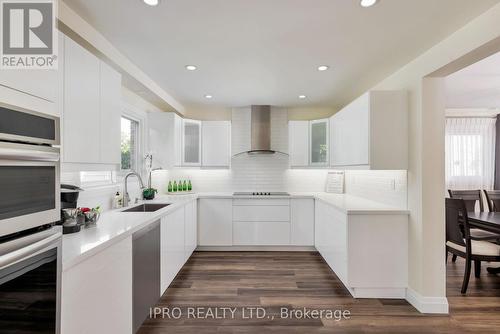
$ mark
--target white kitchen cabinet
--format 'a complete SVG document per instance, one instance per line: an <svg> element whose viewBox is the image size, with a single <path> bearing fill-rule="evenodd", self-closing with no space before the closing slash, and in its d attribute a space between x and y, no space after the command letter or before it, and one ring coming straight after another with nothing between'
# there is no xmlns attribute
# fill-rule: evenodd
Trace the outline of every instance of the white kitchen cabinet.
<svg viewBox="0 0 500 334"><path fill-rule="evenodd" d="M120 146L121 130L121 110L122 106L121 85L121 74L116 71L108 65L101 61L100 64L100 125L100 162L110 164L121 164Z"/></svg>
<svg viewBox="0 0 500 334"><path fill-rule="evenodd" d="M132 240L131 236L101 251L62 273L61 320L61 333L81 334L86 333L132 333Z"/></svg>
<svg viewBox="0 0 500 334"><path fill-rule="evenodd" d="M182 156L182 166L201 166L201 154L202 132L201 121L192 120L188 119L183 119L183 130L182 143L183 141L182 149L183 147Z"/></svg>
<svg viewBox="0 0 500 334"><path fill-rule="evenodd" d="M99 87L100 73L99 75L100 60L68 37L65 37L64 42L65 46L64 63L64 101L63 124L63 162L78 163L100 163L100 110Z"/></svg>
<svg viewBox="0 0 500 334"><path fill-rule="evenodd" d="M291 245L298 246L314 246L314 233L315 211L314 199L291 199L290 204L291 237Z"/></svg>
<svg viewBox="0 0 500 334"><path fill-rule="evenodd" d="M239 108L232 108L232 138L231 142L232 154L233 156L241 153L248 152L251 147L251 107L243 107Z"/></svg>
<svg viewBox="0 0 500 334"><path fill-rule="evenodd" d="M202 121L202 167L229 167L230 163L231 145L231 122L227 121Z"/></svg>
<svg viewBox="0 0 500 334"><path fill-rule="evenodd" d="M329 160L330 130L329 119L319 119L321 120L303 121L289 121L288 125L289 131L289 143L290 165L292 167L313 167L320 168L327 167Z"/></svg>
<svg viewBox="0 0 500 334"><path fill-rule="evenodd" d="M233 245L238 246L286 246L290 245L290 222L262 221L235 221L233 224Z"/></svg>
<svg viewBox="0 0 500 334"><path fill-rule="evenodd" d="M309 130L310 137L309 142L309 161L311 166L327 166L329 161L329 119L323 119L319 120L314 120L309 122L310 129Z"/></svg>
<svg viewBox="0 0 500 334"><path fill-rule="evenodd" d="M112 164L117 167L120 163L120 143L121 91L121 75L68 37L64 37L64 97L62 137L63 153L62 162L67 163L102 164Z"/></svg>
<svg viewBox="0 0 500 334"><path fill-rule="evenodd" d="M289 143L290 165L294 167L307 167L309 164L309 121L289 121Z"/></svg>
<svg viewBox="0 0 500 334"><path fill-rule="evenodd" d="M291 231L290 224L290 199L233 199L233 245L238 246L285 246L290 245L290 235Z"/></svg>
<svg viewBox="0 0 500 334"><path fill-rule="evenodd" d="M408 281L407 273L408 267L408 216L404 214L372 214L368 213L356 214L347 214L334 206L316 199L315 208L315 247L333 271L355 298L405 298Z"/></svg>
<svg viewBox="0 0 500 334"><path fill-rule="evenodd" d="M58 74L57 70L26 70L0 69L0 85L2 85L35 97L55 103L57 100L57 80Z"/></svg>
<svg viewBox="0 0 500 334"><path fill-rule="evenodd" d="M185 261L187 261L197 247L197 200L193 200L185 206Z"/></svg>
<svg viewBox="0 0 500 334"><path fill-rule="evenodd" d="M232 201L232 199L216 199L200 198L198 205L198 244L201 246L232 246L233 234Z"/></svg>
<svg viewBox="0 0 500 334"><path fill-rule="evenodd" d="M149 149L149 150L153 157L153 168L171 169L182 165L182 118L176 114L171 112L148 112Z"/></svg>
<svg viewBox="0 0 500 334"><path fill-rule="evenodd" d="M290 208L289 204L285 206L283 205L276 206L261 204L263 205L253 205L249 206L245 205L233 205L233 221L257 222L261 221L272 222L290 222Z"/></svg>
<svg viewBox="0 0 500 334"><path fill-rule="evenodd" d="M173 114L174 129L173 127L173 146L174 166L178 167L183 165L183 160L183 119L175 113L171 113Z"/></svg>
<svg viewBox="0 0 500 334"><path fill-rule="evenodd" d="M331 133L330 149L331 155L331 166L341 168L355 168L389 170L408 170L408 106L407 93L403 91L372 91L362 96L331 117L330 121Z"/></svg>
<svg viewBox="0 0 500 334"><path fill-rule="evenodd" d="M288 120L288 109L281 107L276 107L272 106L271 109L270 121L271 127L271 150L282 153L288 154L289 151L288 144L289 146L288 137L289 134L287 130Z"/></svg>
<svg viewBox="0 0 500 334"><path fill-rule="evenodd" d="M163 218L161 220L161 253L160 257L161 261L160 276L161 293L163 294L184 264L186 259L185 246L185 206L177 209Z"/></svg>

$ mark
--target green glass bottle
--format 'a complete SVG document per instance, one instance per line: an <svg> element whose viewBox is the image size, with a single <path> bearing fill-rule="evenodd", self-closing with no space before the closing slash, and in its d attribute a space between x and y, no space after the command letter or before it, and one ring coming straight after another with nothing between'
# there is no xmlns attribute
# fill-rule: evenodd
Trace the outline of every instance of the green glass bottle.
<svg viewBox="0 0 500 334"><path fill-rule="evenodd" d="M183 191L182 180L179 180L178 187L178 191L182 192Z"/></svg>
<svg viewBox="0 0 500 334"><path fill-rule="evenodd" d="M192 187L191 180L189 180L188 183L188 191L192 191Z"/></svg>
<svg viewBox="0 0 500 334"><path fill-rule="evenodd" d="M173 186L173 192L177 192L178 188L177 183L178 182L174 181Z"/></svg>
<svg viewBox="0 0 500 334"><path fill-rule="evenodd" d="M188 190L187 185L187 183L185 179L183 182L183 191L187 191Z"/></svg>
<svg viewBox="0 0 500 334"><path fill-rule="evenodd" d="M170 194L173 190L172 186L172 182L170 181L169 180L168 187L168 191Z"/></svg>

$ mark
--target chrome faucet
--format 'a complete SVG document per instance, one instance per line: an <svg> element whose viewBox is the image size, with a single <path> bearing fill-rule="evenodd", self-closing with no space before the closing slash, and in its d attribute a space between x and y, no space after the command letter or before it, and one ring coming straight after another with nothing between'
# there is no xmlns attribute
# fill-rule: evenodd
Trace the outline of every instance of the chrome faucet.
<svg viewBox="0 0 500 334"><path fill-rule="evenodd" d="M141 177L137 172L133 171L132 171L128 173L127 173L124 179L124 190L123 203L123 207L127 207L129 205L130 199L128 192L128 184L127 186L128 179L129 177L134 175L138 178L140 185L141 190L143 190L145 188Z"/></svg>

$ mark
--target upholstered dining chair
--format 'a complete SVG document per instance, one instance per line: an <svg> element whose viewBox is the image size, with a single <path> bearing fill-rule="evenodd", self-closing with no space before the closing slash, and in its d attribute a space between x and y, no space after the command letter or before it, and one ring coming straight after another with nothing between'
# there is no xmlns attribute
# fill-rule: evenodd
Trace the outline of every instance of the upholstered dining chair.
<svg viewBox="0 0 500 334"><path fill-rule="evenodd" d="M500 262L500 245L488 241L483 238L471 236L466 204L464 200L458 199L446 198L446 259L448 256L448 252L465 259L465 269L463 282L461 290L462 295L466 293L470 277L472 261L474 261L475 268L474 269L476 277L479 277L482 261L491 262Z"/></svg>
<svg viewBox="0 0 500 334"><path fill-rule="evenodd" d="M484 206L481 194L481 190L447 190L451 198L460 199L464 200L466 207L468 212L472 212L475 211L478 202L479 210L480 212L484 212ZM477 229L471 229L471 235L478 237L492 237L493 235L489 232ZM452 262L456 261L457 257L456 255L452 255Z"/></svg>
<svg viewBox="0 0 500 334"><path fill-rule="evenodd" d="M500 212L500 190L484 190L484 192L488 206L490 212Z"/></svg>
<svg viewBox="0 0 500 334"><path fill-rule="evenodd" d="M484 206L481 194L481 190L448 190L450 198L460 199L464 200L468 212L475 211L476 205L479 201L479 211L484 213Z"/></svg>

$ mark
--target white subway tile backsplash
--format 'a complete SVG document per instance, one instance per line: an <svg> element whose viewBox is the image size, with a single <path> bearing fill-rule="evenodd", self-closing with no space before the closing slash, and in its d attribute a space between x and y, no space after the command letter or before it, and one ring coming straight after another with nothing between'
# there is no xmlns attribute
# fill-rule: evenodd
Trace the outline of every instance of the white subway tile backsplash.
<svg viewBox="0 0 500 334"><path fill-rule="evenodd" d="M168 170L153 171L152 186L162 193L167 193L168 180L191 180L195 192L277 191L298 192L323 192L326 188L328 169L289 169L289 156L283 154L267 155L252 155L242 154L232 159L231 169L209 169L183 168ZM407 209L407 171L400 171L346 170L345 175L345 193L377 201L385 204L403 209ZM90 188L81 194L79 205L84 206L93 206L100 205L104 210L110 209L115 192L123 186L121 184L107 187ZM132 200L140 194L136 179L131 179L129 192ZM66 175L68 181L75 179L70 175Z"/></svg>

